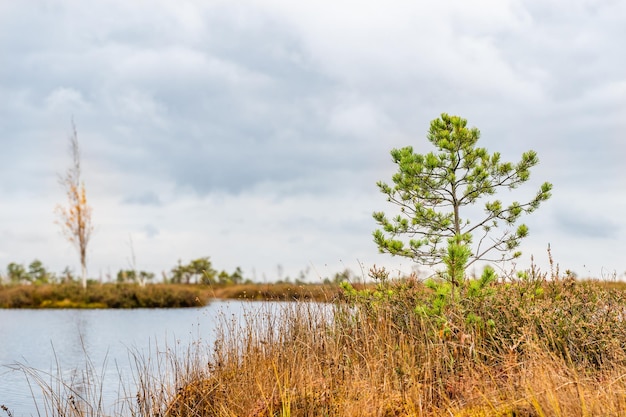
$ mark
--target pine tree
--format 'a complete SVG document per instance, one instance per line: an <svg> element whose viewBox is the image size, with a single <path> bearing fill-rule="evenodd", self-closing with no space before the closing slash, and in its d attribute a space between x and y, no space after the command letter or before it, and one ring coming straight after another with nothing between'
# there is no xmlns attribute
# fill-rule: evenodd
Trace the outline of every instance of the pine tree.
<svg viewBox="0 0 626 417"><path fill-rule="evenodd" d="M521 215L533 212L551 196L552 184L545 182L531 200L525 203L514 202L507 205L496 199L488 199L500 189L515 189L530 178L530 169L539 163L536 152L531 150L523 153L520 161L516 164L501 161L500 153L489 154L486 149L476 146L480 136L478 128L467 128L467 119L443 113L441 117L432 121L427 138L437 150L423 155L415 153L410 146L390 151L393 161L398 167L398 171L392 178L393 186L380 181L377 185L388 201L399 207L400 213L391 219L382 212L373 212L373 217L382 228L373 233L375 242L381 252L408 257L421 264L431 266L442 264L446 266L443 276L454 285L460 285L468 267L477 261L503 261L518 258L522 254L517 250L521 240L528 235L528 227L522 223L513 229ZM485 215L481 218L471 220L463 216L463 209L478 203L484 204ZM409 241L401 240L405 235Z"/></svg>

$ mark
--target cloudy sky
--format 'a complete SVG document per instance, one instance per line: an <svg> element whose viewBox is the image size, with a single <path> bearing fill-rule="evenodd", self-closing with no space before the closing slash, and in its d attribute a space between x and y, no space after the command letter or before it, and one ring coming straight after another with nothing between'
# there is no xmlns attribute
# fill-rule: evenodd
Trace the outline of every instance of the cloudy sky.
<svg viewBox="0 0 626 417"><path fill-rule="evenodd" d="M83 174L96 228L89 249L89 273L96 278L129 266L132 239L137 267L159 273L182 261L210 255L215 267L230 271L240 265L247 277L264 280L306 271L313 281L348 267L356 272L375 264L408 272L412 262L379 254L370 236L376 225L370 214L378 210L393 212L374 183L390 179L395 170L388 150L410 144L420 153L432 150L426 138L429 122L443 112L461 115L482 132L479 144L513 162L528 148L537 151L541 161L524 187L517 190L520 199L535 192L544 180L554 183L553 198L525 221L530 227L520 263L528 263L531 253L542 268L547 268L546 246L550 243L556 263L583 276L622 275L626 269L626 53L626 1L608 0L351 1L248 0L242 1L0 0L0 270L10 262L28 263L37 257L57 273L68 265L78 271L78 257L55 224L54 206L65 201L56 177L69 166L68 139L73 117L82 150Z"/></svg>

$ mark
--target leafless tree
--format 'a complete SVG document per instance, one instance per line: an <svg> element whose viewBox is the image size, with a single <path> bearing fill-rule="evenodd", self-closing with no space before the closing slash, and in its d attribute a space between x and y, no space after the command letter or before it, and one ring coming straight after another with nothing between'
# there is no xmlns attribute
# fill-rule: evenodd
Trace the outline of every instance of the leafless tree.
<svg viewBox="0 0 626 417"><path fill-rule="evenodd" d="M72 120L72 131L69 138L70 142L69 150L72 160L72 164L67 170L65 174L59 177L59 181L65 190L67 197L67 206L58 205L56 209L60 219L56 222L61 226L64 235L77 249L80 257L82 286L86 289L87 281L87 247L93 230L92 221L92 210L87 201L85 186L81 179L81 167L80 152L77 131L74 123Z"/></svg>

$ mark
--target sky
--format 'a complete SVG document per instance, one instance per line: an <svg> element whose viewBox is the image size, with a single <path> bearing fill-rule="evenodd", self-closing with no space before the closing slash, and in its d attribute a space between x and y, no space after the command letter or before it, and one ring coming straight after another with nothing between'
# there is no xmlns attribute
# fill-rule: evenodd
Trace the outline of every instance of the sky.
<svg viewBox="0 0 626 417"><path fill-rule="evenodd" d="M426 138L430 121L444 112L461 116L482 132L478 145L501 153L504 160L515 162L531 148L541 159L525 185L501 198L520 200L534 194L544 180L553 183L553 197L523 221L531 233L522 243L518 268L527 267L532 256L540 268L548 270L548 244L555 263L582 276L625 278L626 264L626 133L626 2L615 0L560 0L338 1L244 0L240 1L0 0L0 272L11 262L27 264L36 258L55 273L67 267L80 272L78 256L55 222L55 206L66 203L58 178L69 166L68 139L74 121L81 149L82 175L93 212L94 232L88 248L89 275L99 279L131 266L133 252L137 268L160 274L183 262L209 255L215 269L231 271L240 266L246 277L260 281L304 275L311 283L348 268L360 276L375 264L398 274L420 267L410 260L379 253L371 234L377 227L371 212L397 213L375 186L378 180L389 182L396 170L388 151L410 145L420 154L435 150Z"/></svg>

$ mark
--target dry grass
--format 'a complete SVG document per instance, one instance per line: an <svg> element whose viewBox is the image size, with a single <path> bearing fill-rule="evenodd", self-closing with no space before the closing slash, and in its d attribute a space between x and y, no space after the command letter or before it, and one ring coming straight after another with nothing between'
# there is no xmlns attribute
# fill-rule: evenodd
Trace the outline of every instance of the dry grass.
<svg viewBox="0 0 626 417"><path fill-rule="evenodd" d="M568 279L547 280L536 276L524 281L495 285L490 296L449 306L441 317L430 317L414 313L415 304L428 302L432 293L417 281L388 284L386 290L394 292L386 299L380 299L380 294L352 303L338 303L328 307L302 303L285 305L279 319L275 313L252 316L242 328L233 323L222 323L220 337L208 366L189 383L179 386L178 394L170 400L165 414L172 416L573 416L626 416L626 327L623 322L626 305L623 293ZM468 320L468 312L473 312L484 320ZM485 324L487 317L494 322L492 327Z"/></svg>
<svg viewBox="0 0 626 417"><path fill-rule="evenodd" d="M340 286L329 284L290 284L286 283L278 284L253 284L241 284L235 285L215 286L204 291L208 298L230 299L251 300L284 301L314 301L327 302L337 298L340 293Z"/></svg>
<svg viewBox="0 0 626 417"><path fill-rule="evenodd" d="M222 316L215 345L208 352L196 345L183 355L137 357L136 388L115 414L142 417L218 416L222 417L377 416L484 416L531 417L626 416L626 292L554 275L549 279L533 269L522 279L497 283L478 296L466 297L445 307L440 314L422 314L435 300L433 291L415 279L386 283L374 291L363 291L331 304L293 302L246 315L243 324ZM96 406L93 413L85 413L86 408L59 407L50 416L79 417L102 415ZM51 393L67 400L68 393Z"/></svg>
<svg viewBox="0 0 626 417"><path fill-rule="evenodd" d="M206 299L202 299L201 290L195 286L164 284L152 284L144 287L134 284L110 284L90 283L85 291L79 283L65 283L63 284L26 285L0 285L0 308L160 308L195 307L205 304Z"/></svg>
<svg viewBox="0 0 626 417"><path fill-rule="evenodd" d="M224 299L293 301L300 300L327 302L337 298L341 288L337 285L311 284L259 284L215 285L151 284L141 287L137 284L90 283L87 290L83 290L79 283L65 283L63 284L26 285L0 285L0 308L163 308L196 307L205 303L212 298Z"/></svg>

